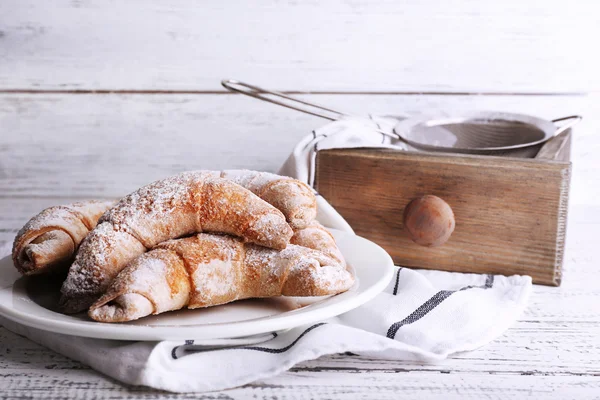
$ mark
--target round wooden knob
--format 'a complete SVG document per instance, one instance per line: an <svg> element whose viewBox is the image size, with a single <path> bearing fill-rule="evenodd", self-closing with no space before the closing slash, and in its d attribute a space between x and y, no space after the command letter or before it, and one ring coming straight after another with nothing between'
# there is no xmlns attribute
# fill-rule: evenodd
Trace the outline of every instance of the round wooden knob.
<svg viewBox="0 0 600 400"><path fill-rule="evenodd" d="M438 246L443 244L448 240L455 228L455 221L453 212L451 208L445 201L438 197L431 195L427 195L414 199L406 207L404 213L404 224L411 239L416 243L423 246Z"/></svg>

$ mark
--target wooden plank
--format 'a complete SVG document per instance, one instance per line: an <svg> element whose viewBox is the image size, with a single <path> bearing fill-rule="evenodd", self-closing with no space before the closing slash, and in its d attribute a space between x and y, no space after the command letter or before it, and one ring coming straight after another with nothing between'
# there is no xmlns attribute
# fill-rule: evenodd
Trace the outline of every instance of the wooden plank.
<svg viewBox="0 0 600 400"><path fill-rule="evenodd" d="M6 0L0 3L0 89L36 90L131 90L206 91L222 90L219 83L222 78L236 78L282 90L429 92L574 92L600 90L600 60L589 52L594 37L600 36L600 24L595 1L576 0L568 7L560 0L524 2L518 0L477 2L457 0L432 3L419 1L366 1L294 2L270 0L258 3L239 0L229 2L181 0L166 3L142 1L115 2L107 0L81 1L59 0L40 2L33 0Z"/></svg>
<svg viewBox="0 0 600 400"><path fill-rule="evenodd" d="M239 96L211 95L40 95L0 94L0 196L9 197L53 196L90 198L121 196L150 181L185 170L206 168L210 169L245 168L276 171L300 139L327 121ZM600 196L600 180L595 167L600 144L594 137L600 114L592 109L600 100L599 96L581 97L525 96L379 96L357 95L310 95L301 97L353 113L406 114L443 113L447 115L466 111L492 109L533 114L550 119L576 113L584 114L584 121L575 128L573 148L574 172L571 192L573 201L585 204Z"/></svg>
<svg viewBox="0 0 600 400"><path fill-rule="evenodd" d="M378 372L397 373L415 371L441 372L471 374L483 373L516 374L524 372L537 376L547 375L562 376L587 376L592 377L600 374L598 352L600 344L597 339L599 329L590 325L576 325L568 327L552 327L549 323L540 325L532 322L520 322L504 336L481 349L459 355L440 363L436 364L371 358L361 355L338 354L300 363L292 368L292 372L344 371L364 374L373 371ZM9 369L20 374L45 376L43 369L73 370L90 368L44 348L3 328L0 328L0 354L9 354L0 359L0 383L3 373ZM580 346L583 340L588 346Z"/></svg>
<svg viewBox="0 0 600 400"><path fill-rule="evenodd" d="M283 374L236 389L208 394L193 394L173 395L144 388L125 386L96 373L84 366L58 355L0 328L0 380L3 384L3 395L12 398L35 398L56 399L68 397L84 398L128 398L132 396L145 399L174 398L259 398L298 399L324 397L335 399L374 398L397 398L398 390L405 395L432 398L506 398L507 393L516 397L526 394L546 398L593 398L600 385L597 366L599 353L596 349L598 329L588 329L587 334L569 334L567 328L562 335L557 328L552 333L551 343L539 337L542 331L531 326L528 335L497 343L504 351L497 354L482 349L463 355L464 359L455 359L439 364L424 364L378 360L346 355L331 356L300 364ZM592 347L586 351L576 340L584 337ZM521 345L518 352L510 345L516 341Z"/></svg>

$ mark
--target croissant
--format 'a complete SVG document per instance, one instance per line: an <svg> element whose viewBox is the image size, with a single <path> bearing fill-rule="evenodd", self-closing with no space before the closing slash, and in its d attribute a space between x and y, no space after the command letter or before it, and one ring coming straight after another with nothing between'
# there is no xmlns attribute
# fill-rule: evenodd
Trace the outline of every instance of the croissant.
<svg viewBox="0 0 600 400"><path fill-rule="evenodd" d="M104 292L112 280L129 262L160 242L199 232L217 232L233 234L260 245L275 248L285 248L293 233L281 212L246 189L230 181L216 177L210 172L197 172L183 173L145 186L122 199L102 216L97 227L83 241L61 289L60 309L69 314L85 310Z"/></svg>
<svg viewBox="0 0 600 400"><path fill-rule="evenodd" d="M289 243L320 251L334 260L338 262L338 264L344 268L346 268L346 263L344 258L336 243L334 238L330 232L316 220L311 222L308 226L302 229L298 229L294 230L294 234Z"/></svg>
<svg viewBox="0 0 600 400"><path fill-rule="evenodd" d="M307 185L299 180L270 173L245 170L227 170L220 173L221 177L232 181L248 189L281 211L292 228L299 229L306 227L309 223L315 219L317 212L317 208L316 197L312 189Z"/></svg>
<svg viewBox="0 0 600 400"><path fill-rule="evenodd" d="M76 251L81 242L91 229L95 227L99 218L113 203L98 201L88 201L51 207L44 210L29 220L18 233L13 244L12 256L15 267L24 275L32 275L52 271L56 272L68 269Z"/></svg>
<svg viewBox="0 0 600 400"><path fill-rule="evenodd" d="M191 237L164 242L131 262L114 280L104 295L90 307L88 314L92 319L102 322L121 322L134 320L145 316L183 308L198 308L222 304L245 298L262 298L282 295L297 296L315 296L335 294L348 290L354 283L354 276L321 252L290 244L283 250L271 249L244 242L240 239L226 235L218 235L202 233Z"/></svg>

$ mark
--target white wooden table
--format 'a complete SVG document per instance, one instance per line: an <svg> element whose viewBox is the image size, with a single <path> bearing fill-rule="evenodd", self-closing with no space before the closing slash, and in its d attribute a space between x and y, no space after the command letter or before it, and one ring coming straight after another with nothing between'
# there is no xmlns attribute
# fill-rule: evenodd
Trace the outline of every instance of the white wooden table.
<svg viewBox="0 0 600 400"><path fill-rule="evenodd" d="M282 375L225 392L202 395L178 395L125 386L0 327L0 398L223 398L445 398L600 398L600 259L597 254L600 225L600 134L600 63L590 50L600 25L595 2L523 1L446 2L332 2L325 4L266 1L259 4L181 1L172 2L48 1L13 0L0 2L0 244L11 241L21 224L44 207L85 198L114 198L152 180L187 169L249 168L275 171L296 142L324 121L221 91L220 78L236 78L282 90L298 91L305 98L355 113L406 114L492 109L528 113L550 118L579 113L586 119L575 131L574 162L563 285L558 288L536 286L525 314L503 336L484 347L435 365L374 360L359 356L337 355L299 364Z"/></svg>

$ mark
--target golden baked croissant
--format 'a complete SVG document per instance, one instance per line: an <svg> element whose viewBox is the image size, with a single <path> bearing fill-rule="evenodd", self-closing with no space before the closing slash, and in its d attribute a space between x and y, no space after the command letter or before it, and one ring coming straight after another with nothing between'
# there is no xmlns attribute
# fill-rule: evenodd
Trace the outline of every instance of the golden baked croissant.
<svg viewBox="0 0 600 400"><path fill-rule="evenodd" d="M245 170L227 170L220 173L220 177L230 180L246 188L281 211L292 228L299 229L306 227L309 223L315 219L317 212L317 208L316 197L312 189L307 185L299 180L270 173Z"/></svg>
<svg viewBox="0 0 600 400"><path fill-rule="evenodd" d="M71 204L49 207L32 218L24 225L15 238L13 245L12 256L15 267L24 275L32 275L52 271L67 270L79 245L91 229L95 227L100 217L114 202L86 201Z"/></svg>
<svg viewBox="0 0 600 400"><path fill-rule="evenodd" d="M269 297L282 295L297 296L315 296L335 294L348 290L354 283L353 276L334 261L320 252L296 245L288 245L284 250L275 250L244 242L240 239L226 235L206 234L202 233L191 237L161 243L154 249L133 260L114 280L104 295L90 307L88 314L94 320L104 322L120 322L134 320L145 316L183 308L198 308L228 303L239 299Z"/></svg>
<svg viewBox="0 0 600 400"><path fill-rule="evenodd" d="M316 220L311 222L308 226L302 229L295 229L294 234L289 243L306 247L323 252L326 255L338 262L340 266L346 268L346 263L344 258L336 243L334 238L330 232Z"/></svg>
<svg viewBox="0 0 600 400"><path fill-rule="evenodd" d="M197 171L183 173L145 186L122 199L102 216L97 227L83 241L61 289L61 309L68 314L85 310L104 292L112 280L129 262L160 242L199 232L214 232L227 233L241 237L248 241L271 248L285 248L293 233L281 212L246 189L230 181L217 177L211 172Z"/></svg>

